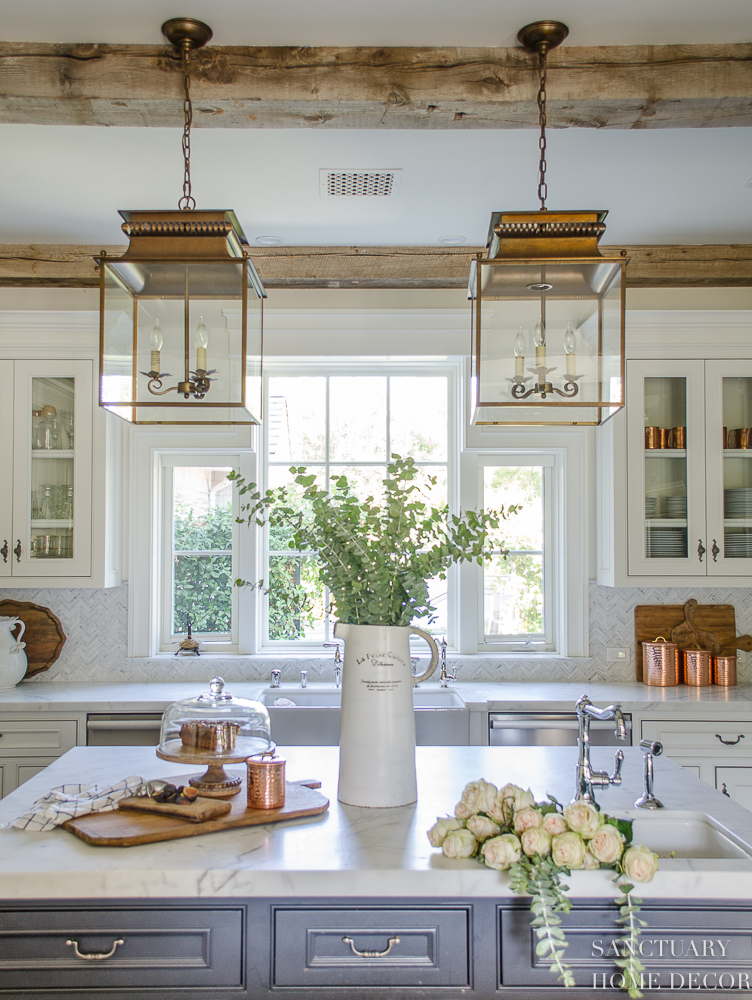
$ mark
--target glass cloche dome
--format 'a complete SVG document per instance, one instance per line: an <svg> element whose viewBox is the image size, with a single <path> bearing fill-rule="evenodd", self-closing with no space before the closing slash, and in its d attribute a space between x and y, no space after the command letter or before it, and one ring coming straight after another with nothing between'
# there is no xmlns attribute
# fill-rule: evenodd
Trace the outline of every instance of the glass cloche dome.
<svg viewBox="0 0 752 1000"><path fill-rule="evenodd" d="M271 746L269 712L260 702L237 697L224 690L224 681L220 676L211 679L209 692L170 705L164 713L161 727L159 751L173 759L200 758L241 761L254 754L268 750Z"/></svg>

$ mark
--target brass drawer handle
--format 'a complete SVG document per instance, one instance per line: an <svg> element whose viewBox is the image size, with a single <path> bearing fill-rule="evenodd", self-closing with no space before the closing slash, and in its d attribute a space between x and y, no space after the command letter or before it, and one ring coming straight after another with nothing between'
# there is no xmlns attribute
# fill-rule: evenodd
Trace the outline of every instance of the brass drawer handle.
<svg viewBox="0 0 752 1000"><path fill-rule="evenodd" d="M125 940L121 938L115 939L109 952L103 953L82 953L79 949L78 941L69 939L65 942L67 946L72 946L76 957L86 960L94 960L92 961L106 960L114 955L118 946L124 945Z"/></svg>
<svg viewBox="0 0 752 1000"><path fill-rule="evenodd" d="M737 745L741 739L745 738L743 734L741 734L734 740L724 740L720 735L716 733L716 737L722 744L727 745Z"/></svg>
<svg viewBox="0 0 752 1000"><path fill-rule="evenodd" d="M400 943L400 936L389 937L386 949L382 951L369 950L359 951L355 946L354 940L349 935L342 938L343 942L349 944L353 953L358 957L369 958L380 958L389 955L394 945Z"/></svg>

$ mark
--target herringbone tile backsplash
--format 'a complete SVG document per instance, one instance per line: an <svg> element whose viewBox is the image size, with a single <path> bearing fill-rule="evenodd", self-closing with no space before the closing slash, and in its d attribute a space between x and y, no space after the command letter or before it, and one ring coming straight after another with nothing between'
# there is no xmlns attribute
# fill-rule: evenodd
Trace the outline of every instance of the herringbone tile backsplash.
<svg viewBox="0 0 752 1000"><path fill-rule="evenodd" d="M285 680L296 679L301 665L300 655L216 657L206 658L165 656L148 659L127 658L127 586L103 590L77 589L1 590L1 597L33 602L50 608L59 617L68 638L60 658L47 673L36 675L36 681L118 682L181 681L203 681L218 672L229 681L267 680L271 667L280 667ZM694 591L690 588L634 588L616 589L590 585L590 658L453 657L460 666L459 679L485 681L517 680L540 681L628 681L634 678L634 607L639 604L682 604L692 596L702 603L734 604L738 634L752 632L752 589L718 589ZM332 655L307 657L306 667L312 680L333 680ZM752 681L752 654L739 653L739 673L741 681ZM606 647L627 647L630 651L629 661L606 662Z"/></svg>

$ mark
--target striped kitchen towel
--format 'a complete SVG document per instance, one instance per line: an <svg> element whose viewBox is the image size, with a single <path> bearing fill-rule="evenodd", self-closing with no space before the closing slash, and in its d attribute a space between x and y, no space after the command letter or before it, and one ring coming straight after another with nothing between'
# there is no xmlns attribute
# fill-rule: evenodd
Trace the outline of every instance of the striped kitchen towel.
<svg viewBox="0 0 752 1000"><path fill-rule="evenodd" d="M94 812L114 810L119 800L134 794L143 783L143 778L139 776L130 776L110 786L101 787L94 784L66 784L52 788L49 793L36 801L28 811L10 823L2 826L37 832L45 832L73 818Z"/></svg>

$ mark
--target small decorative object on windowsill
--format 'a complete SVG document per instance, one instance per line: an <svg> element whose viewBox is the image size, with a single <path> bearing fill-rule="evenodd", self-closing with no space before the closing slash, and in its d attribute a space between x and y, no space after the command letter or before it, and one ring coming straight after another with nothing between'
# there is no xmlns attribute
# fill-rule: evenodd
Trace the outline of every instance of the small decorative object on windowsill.
<svg viewBox="0 0 752 1000"><path fill-rule="evenodd" d="M200 656L200 640L195 639L192 635L192 625L189 616L186 620L186 634L183 639L178 641L178 648L174 655L177 656L181 654L190 654Z"/></svg>
<svg viewBox="0 0 752 1000"><path fill-rule="evenodd" d="M472 306L471 394L474 424L599 424L624 405L625 250L617 260L603 257L597 246L605 230L606 211L549 211L546 206L546 93L548 52L566 40L569 28L557 21L540 21L522 28L517 38L528 51L537 54L539 69L538 107L540 128L538 182L539 212L493 212L489 226L486 258L481 255L472 263L468 291Z"/></svg>
<svg viewBox="0 0 752 1000"><path fill-rule="evenodd" d="M175 211L120 211L130 243L125 255L115 258L101 255L100 360L100 405L134 423L223 424L260 423L261 411L262 303L266 293L249 255L247 241L234 212L227 210L197 210L192 193L190 166L192 110L190 84L192 54L210 41L213 32L205 23L189 18L174 18L162 24L162 32L172 45L182 75L184 124L182 144L184 160L183 194Z"/></svg>
<svg viewBox="0 0 752 1000"><path fill-rule="evenodd" d="M564 960L568 944L560 915L573 909L562 879L575 870L613 869L619 893L614 900L620 915L614 919L622 934L617 940L616 982L634 998L643 997L640 988L644 967L640 959L639 935L646 922L639 917L641 901L631 895L635 882L650 883L658 869L658 856L643 846L632 844L632 821L608 816L586 801L576 801L563 807L549 794L547 802L536 803L532 792L510 783L499 788L483 779L466 784L452 817L439 818L428 832L429 842L450 858L476 858L479 862L499 871L509 871L512 890L531 897L532 926L537 938L536 955L549 962L551 970L566 987L577 986L573 968Z"/></svg>

